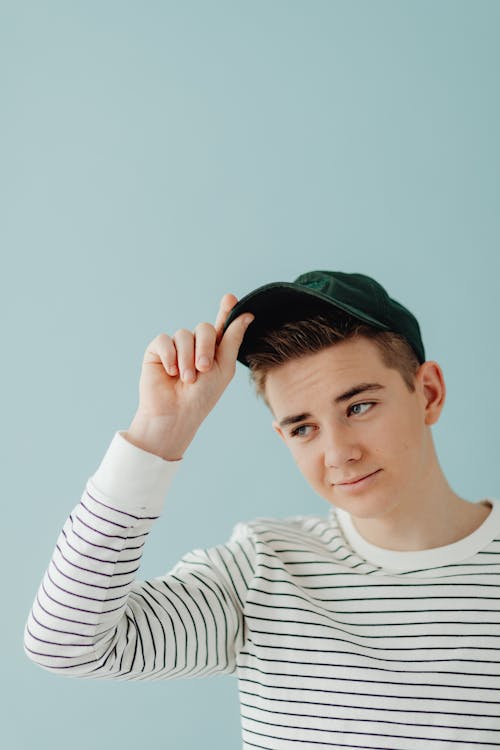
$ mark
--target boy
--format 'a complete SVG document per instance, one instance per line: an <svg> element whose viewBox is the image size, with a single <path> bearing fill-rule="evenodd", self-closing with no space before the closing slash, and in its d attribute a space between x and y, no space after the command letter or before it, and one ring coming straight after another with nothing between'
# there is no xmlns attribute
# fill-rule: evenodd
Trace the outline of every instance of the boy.
<svg viewBox="0 0 500 750"><path fill-rule="evenodd" d="M449 486L438 463L430 428L439 418L446 394L440 365L426 359L416 318L368 275L313 270L292 282L262 286L238 302L233 295L224 295L215 326L203 322L192 332L182 329L172 337L162 333L146 348L141 375L139 407L128 431L116 433L103 460L62 531L25 627L25 651L36 664L62 675L124 679L154 679L236 672L239 679L243 748L380 748L396 750L467 747L488 748L500 745L500 594L500 500L489 498L474 504L458 496ZM163 506L165 492L197 430L234 375L236 359L249 368L258 392L273 413L273 425L311 486L332 505L326 517L261 518L237 525L228 543L186 554L169 574L142 583L134 580L145 538Z"/></svg>

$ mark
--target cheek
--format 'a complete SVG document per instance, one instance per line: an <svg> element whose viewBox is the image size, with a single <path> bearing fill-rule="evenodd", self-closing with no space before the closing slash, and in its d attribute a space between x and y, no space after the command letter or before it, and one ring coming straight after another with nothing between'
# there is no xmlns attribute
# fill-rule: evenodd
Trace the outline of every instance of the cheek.
<svg viewBox="0 0 500 750"><path fill-rule="evenodd" d="M293 443L288 446L292 457L296 464L303 472L311 462L311 456L304 445L301 446L296 443Z"/></svg>
<svg viewBox="0 0 500 750"><path fill-rule="evenodd" d="M303 471L307 467L308 463L307 459L307 455L302 451L296 449L291 451L292 457L298 467Z"/></svg>
<svg viewBox="0 0 500 750"><path fill-rule="evenodd" d="M415 461L417 451L415 430L414 425L404 422L395 420L392 425L387 425L379 435L377 441L373 446L375 454L380 456L381 460L385 459L390 461L393 470L397 472L399 468Z"/></svg>
<svg viewBox="0 0 500 750"><path fill-rule="evenodd" d="M303 475L312 481L317 480L321 481L325 466L320 453L316 450L307 450L306 446L302 446L302 449L293 451L293 457L298 468Z"/></svg>

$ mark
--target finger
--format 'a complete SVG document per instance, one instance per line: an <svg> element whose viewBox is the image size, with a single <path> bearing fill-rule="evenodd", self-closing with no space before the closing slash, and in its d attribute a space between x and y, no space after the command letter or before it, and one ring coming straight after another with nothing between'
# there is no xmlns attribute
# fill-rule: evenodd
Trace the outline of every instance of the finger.
<svg viewBox="0 0 500 750"><path fill-rule="evenodd" d="M144 363L149 364L157 364L161 362L169 375L174 376L178 376L177 357L177 352L172 338L163 332L157 336L147 347L144 357Z"/></svg>
<svg viewBox="0 0 500 750"><path fill-rule="evenodd" d="M216 358L224 372L230 373L234 373L238 352L248 327L254 319L254 315L250 313L244 313L236 318L229 326L225 332L217 350Z"/></svg>
<svg viewBox="0 0 500 750"><path fill-rule="evenodd" d="M186 329L179 329L174 335L173 339L177 353L177 363L179 370L181 379L185 382L195 382L196 378L196 372L194 362L194 336L192 332Z"/></svg>
<svg viewBox="0 0 500 750"><path fill-rule="evenodd" d="M236 304L238 301L237 297L231 293L226 293L221 300L220 305L215 324L215 328L217 336L217 343L219 343L222 337L224 325L231 310Z"/></svg>
<svg viewBox="0 0 500 750"><path fill-rule="evenodd" d="M204 372L210 370L212 365L215 351L216 341L216 329L210 323L201 323L196 326L194 334L195 346L195 364L197 369Z"/></svg>

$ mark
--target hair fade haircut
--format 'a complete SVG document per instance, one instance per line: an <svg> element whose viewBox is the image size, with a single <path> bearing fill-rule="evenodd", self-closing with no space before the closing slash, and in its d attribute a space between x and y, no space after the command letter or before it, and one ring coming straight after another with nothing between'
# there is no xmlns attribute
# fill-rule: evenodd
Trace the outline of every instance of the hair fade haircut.
<svg viewBox="0 0 500 750"><path fill-rule="evenodd" d="M280 328L271 330L262 337L253 353L247 356L251 381L255 388L256 394L271 409L265 393L266 378L269 371L295 358L299 358L347 340L366 338L372 341L378 349L382 361L386 367L400 372L402 378L410 392L415 392L414 378L420 365L418 357L411 346L404 337L395 332L382 330L361 321L341 309L330 315L327 311L314 313L303 319L286 322Z"/></svg>

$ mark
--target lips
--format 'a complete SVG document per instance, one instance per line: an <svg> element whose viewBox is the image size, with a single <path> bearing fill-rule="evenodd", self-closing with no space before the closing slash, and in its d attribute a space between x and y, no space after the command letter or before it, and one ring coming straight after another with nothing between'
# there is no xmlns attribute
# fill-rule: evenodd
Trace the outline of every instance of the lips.
<svg viewBox="0 0 500 750"><path fill-rule="evenodd" d="M357 482L370 476L378 471L378 470L375 471L368 474L359 476L359 477L344 481L345 482L338 482L335 484L339 484L343 485L348 484L353 484Z"/></svg>

